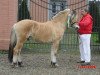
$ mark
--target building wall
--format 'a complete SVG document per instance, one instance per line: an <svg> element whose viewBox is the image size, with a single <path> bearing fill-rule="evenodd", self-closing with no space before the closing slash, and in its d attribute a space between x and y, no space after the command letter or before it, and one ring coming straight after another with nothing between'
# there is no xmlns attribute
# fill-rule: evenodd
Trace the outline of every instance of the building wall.
<svg viewBox="0 0 100 75"><path fill-rule="evenodd" d="M30 11L31 19L41 22L44 22L48 20L48 12L47 7L48 9L48 5L47 2L48 4L48 0L34 0L30 1ZM46 1L47 3L45 3ZM44 2L43 3L43 1L44 1Z"/></svg>
<svg viewBox="0 0 100 75"><path fill-rule="evenodd" d="M11 29L13 24L17 22L17 18L18 4L18 0L0 0L0 50L8 50L9 46L10 36ZM34 2L30 2L30 3L29 7L30 6L29 10L30 10L31 19L41 22L47 21L48 19L48 12L47 7L48 9L48 4L46 3L44 3L50 1L48 0L42 0L44 1L46 2L41 2L43 1L41 0L33 0ZM85 5L87 0L79 4L70 6L68 7L71 9L77 8L82 6ZM81 0L67 0L68 4L68 5L79 2L79 1L83 1ZM38 3L38 4L33 3L35 2ZM76 11L79 13L79 10ZM46 8L43 8L44 6ZM43 7L41 7L42 5Z"/></svg>
<svg viewBox="0 0 100 75"><path fill-rule="evenodd" d="M47 10L49 8L49 9L52 9L50 7L48 7L49 6L48 3L50 3L50 0L32 0L32 1L30 1L30 15L31 15L31 19L35 20L40 22L43 22L48 20L48 13L50 12ZM70 9L75 9L76 8L82 7L83 8L83 6L87 4L87 0L66 0L67 1L67 4L69 9L70 8ZM80 9L77 9L77 13L80 15ZM85 9L86 7L84 7ZM77 3L75 4L75 3ZM57 0L56 0L57 1ZM58 1L59 1L59 0ZM60 0L61 1L61 0ZM33 1L33 2L32 2ZM71 4L71 5L70 4ZM51 11L51 10L50 10ZM80 16L79 17L80 17Z"/></svg>
<svg viewBox="0 0 100 75"><path fill-rule="evenodd" d="M88 7L88 5L87 6L84 5L88 4L87 2L88 2L88 0L67 0L68 1L68 5L70 5L69 7L70 9L76 9L77 13L78 13L78 16L79 17L78 20L80 20L80 17L81 17L80 10ZM71 4L71 5L70 4Z"/></svg>
<svg viewBox="0 0 100 75"><path fill-rule="evenodd" d="M0 0L0 50L7 50L9 45L9 41L11 28L13 24L17 21L17 2L19 1L15 0Z"/></svg>

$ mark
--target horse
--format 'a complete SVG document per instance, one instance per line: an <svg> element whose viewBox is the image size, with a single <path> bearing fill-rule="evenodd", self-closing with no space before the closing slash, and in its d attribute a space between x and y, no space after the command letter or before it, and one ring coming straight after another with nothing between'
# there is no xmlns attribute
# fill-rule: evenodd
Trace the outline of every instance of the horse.
<svg viewBox="0 0 100 75"><path fill-rule="evenodd" d="M64 34L64 32L68 24L68 28L70 24L71 25L75 25L77 22L77 18L76 18L77 16L76 11L73 11L69 9L64 9L66 10L60 11L53 17L52 18L52 19L45 22L39 22L32 20L27 19L23 20L20 21L14 24L11 31L10 44L9 43L8 58L9 62L13 64L12 65L15 67L16 66L20 67L22 66L21 51L22 48L24 43L30 36L34 39L44 43L50 43L48 42L52 43L51 50L51 65L55 67L58 66L56 56L60 40L61 40ZM67 21L67 25L66 23Z"/></svg>

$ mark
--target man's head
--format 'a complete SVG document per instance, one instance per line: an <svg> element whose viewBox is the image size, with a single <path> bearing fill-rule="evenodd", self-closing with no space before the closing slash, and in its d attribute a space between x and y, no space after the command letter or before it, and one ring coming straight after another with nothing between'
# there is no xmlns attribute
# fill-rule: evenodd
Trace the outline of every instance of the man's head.
<svg viewBox="0 0 100 75"><path fill-rule="evenodd" d="M87 14L88 13L89 13L88 9L81 9L81 13L83 16Z"/></svg>

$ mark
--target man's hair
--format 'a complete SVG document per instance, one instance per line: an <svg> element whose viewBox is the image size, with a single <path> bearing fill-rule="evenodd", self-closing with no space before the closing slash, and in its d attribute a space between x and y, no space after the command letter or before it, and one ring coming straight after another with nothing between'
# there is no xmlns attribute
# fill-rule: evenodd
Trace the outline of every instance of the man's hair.
<svg viewBox="0 0 100 75"><path fill-rule="evenodd" d="M85 12L89 13L89 10L88 9L84 9Z"/></svg>
<svg viewBox="0 0 100 75"><path fill-rule="evenodd" d="M80 9L83 10L88 13L89 13L89 10L85 8L86 9Z"/></svg>

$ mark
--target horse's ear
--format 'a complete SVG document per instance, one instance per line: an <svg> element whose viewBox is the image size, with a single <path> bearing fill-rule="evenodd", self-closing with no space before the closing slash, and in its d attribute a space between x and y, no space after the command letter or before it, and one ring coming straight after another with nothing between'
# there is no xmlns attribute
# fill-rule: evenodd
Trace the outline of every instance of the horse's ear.
<svg viewBox="0 0 100 75"><path fill-rule="evenodd" d="M67 13L65 12L70 13L70 9L65 9L61 11L60 12L60 13L64 14Z"/></svg>
<svg viewBox="0 0 100 75"><path fill-rule="evenodd" d="M63 12L70 12L70 9L64 9Z"/></svg>
<svg viewBox="0 0 100 75"><path fill-rule="evenodd" d="M63 11L61 11L57 14L65 14L67 12Z"/></svg>
<svg viewBox="0 0 100 75"><path fill-rule="evenodd" d="M74 17L74 21L77 21L78 19L78 15L76 11L74 10L72 10L72 18L71 16L72 20Z"/></svg>
<svg viewBox="0 0 100 75"><path fill-rule="evenodd" d="M72 14L76 15L78 13L74 10L72 10Z"/></svg>
<svg viewBox="0 0 100 75"><path fill-rule="evenodd" d="M74 10L72 10L71 13L71 18L73 18L77 16L77 12Z"/></svg>
<svg viewBox="0 0 100 75"><path fill-rule="evenodd" d="M64 11L59 12L63 14L66 12Z"/></svg>

